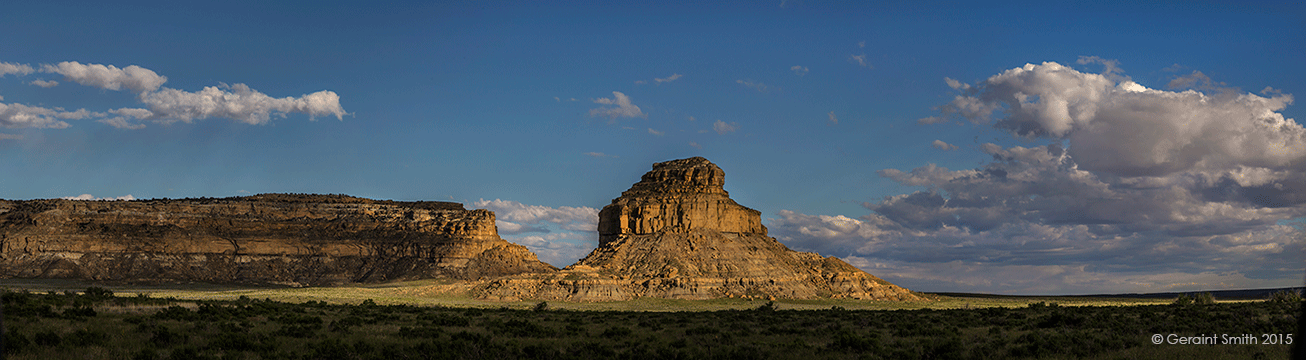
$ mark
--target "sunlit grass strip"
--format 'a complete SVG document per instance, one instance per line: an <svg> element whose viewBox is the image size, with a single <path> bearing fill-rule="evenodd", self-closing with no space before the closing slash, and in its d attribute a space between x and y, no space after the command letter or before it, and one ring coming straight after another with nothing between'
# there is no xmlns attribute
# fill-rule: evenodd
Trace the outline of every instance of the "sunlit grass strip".
<svg viewBox="0 0 1306 360"><path fill-rule="evenodd" d="M0 279L0 288L37 292L54 291L79 291L90 286L104 287L120 294L145 294L150 297L189 300L233 300L243 297L297 303L312 301L341 304L358 304L368 299L382 305L399 304L423 306L530 309L540 301L503 302L478 300L465 295L471 285L443 280L430 280L331 287L265 287L205 284L109 285L83 281L38 279ZM797 300L781 299L775 301L776 308L786 310L818 310L836 307L852 310L901 310L924 309L1010 308L1025 307L1035 303L1055 303L1061 306L1125 306L1169 304L1173 299L1144 298L1044 297L986 295L981 297L957 297L930 295L934 301L891 301L832 299ZM584 303L562 302L549 302L550 309L586 311L709 311L755 309L767 301L732 298L705 300L688 300L642 298L628 301ZM1236 302L1249 300L1219 301Z"/></svg>

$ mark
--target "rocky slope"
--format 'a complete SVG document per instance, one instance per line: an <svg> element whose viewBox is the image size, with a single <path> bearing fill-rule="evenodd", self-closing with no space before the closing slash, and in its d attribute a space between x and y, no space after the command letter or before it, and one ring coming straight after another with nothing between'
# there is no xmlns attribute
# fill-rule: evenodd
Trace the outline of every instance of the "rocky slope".
<svg viewBox="0 0 1306 360"><path fill-rule="evenodd" d="M826 297L893 300L914 300L921 299L908 290L889 283L835 258L791 250L767 235L767 229L761 224L760 212L734 203L724 189L724 171L704 158L696 157L659 163L628 191L601 210L599 222L600 245L583 260L556 273L544 274L525 274L495 279L473 291L480 298L505 300L528 299L583 301L613 301L647 297L690 299L743 297L805 299Z"/></svg>
<svg viewBox="0 0 1306 360"><path fill-rule="evenodd" d="M0 277L57 278L122 281L192 281L234 283L266 283L296 285L320 285L430 278L477 280L515 274L556 271L524 247L504 241L497 234L494 214L486 210L466 210L458 203L381 201L337 195L271 195L213 199L106 201L40 200L22 201L0 201Z"/></svg>

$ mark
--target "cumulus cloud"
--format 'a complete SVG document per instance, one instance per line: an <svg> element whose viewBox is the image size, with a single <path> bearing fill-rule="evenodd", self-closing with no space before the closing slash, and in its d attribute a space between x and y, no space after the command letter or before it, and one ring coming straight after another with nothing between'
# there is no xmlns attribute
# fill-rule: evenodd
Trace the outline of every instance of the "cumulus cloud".
<svg viewBox="0 0 1306 360"><path fill-rule="evenodd" d="M134 65L121 68L111 65L66 62L41 65L40 72L64 75L65 79L80 84L110 90L129 90L138 93L138 99L146 108L127 108L105 112L92 112L81 110L73 112L19 104L0 104L0 127L67 128L70 124L56 119L92 119L121 129L137 129L145 127L142 120L166 124L180 121L186 123L213 117L228 118L250 124L266 124L273 115L284 118L289 113L307 114L312 119L317 116L334 116L340 119L346 114L339 102L339 96L331 91L322 91L297 97L274 98L241 84L206 87L198 92L189 92L162 86L168 79L150 70ZM27 65L0 63L0 76L6 73L27 74L36 70ZM29 83L43 88L56 86L59 82L37 79Z"/></svg>
<svg viewBox="0 0 1306 360"><path fill-rule="evenodd" d="M66 61L53 65L42 65L40 72L61 74L68 80L84 85L98 87L110 90L119 90L125 87L136 92L154 91L167 81L167 78L159 75L153 71L135 65L131 65L120 69L112 65L92 64L82 64L78 62L70 62Z"/></svg>
<svg viewBox="0 0 1306 360"><path fill-rule="evenodd" d="M723 135L737 130L738 126L736 122L727 123L721 120L717 120L717 121L713 123L713 130L719 134Z"/></svg>
<svg viewBox="0 0 1306 360"><path fill-rule="evenodd" d="M8 74L25 75L32 73L36 70L29 65L23 64L19 64L3 62L0 62L0 77Z"/></svg>
<svg viewBox="0 0 1306 360"><path fill-rule="evenodd" d="M652 135L659 136L665 135L664 134L664 132L655 130L651 128L648 128L648 133Z"/></svg>
<svg viewBox="0 0 1306 360"><path fill-rule="evenodd" d="M658 83L670 82L678 79L682 77L684 75L678 74L674 74L666 78L655 78L654 80Z"/></svg>
<svg viewBox="0 0 1306 360"><path fill-rule="evenodd" d="M828 113L828 125L837 125L839 121L835 115L833 111L832 111Z"/></svg>
<svg viewBox="0 0 1306 360"><path fill-rule="evenodd" d="M778 89L778 88L767 85L763 83L750 81L740 80L736 80L737 83L747 87L755 90L759 92L766 93L773 89Z"/></svg>
<svg viewBox="0 0 1306 360"><path fill-rule="evenodd" d="M932 142L932 146L937 149L944 150L956 150L959 148L956 146L937 139Z"/></svg>
<svg viewBox="0 0 1306 360"><path fill-rule="evenodd" d="M1083 73L1052 62L1007 70L976 85L974 89L956 97L947 108L977 123L993 122L993 114L1006 115L997 119L995 125L1022 137L1068 140L1070 153L1083 169L1125 176L1159 176L1193 170L1218 170L1235 168L1240 165L1273 168L1282 168L1306 156L1306 130L1292 119L1286 118L1279 112L1293 101L1289 93L1266 97L1250 93L1210 95L1193 90L1179 92L1150 89L1129 80L1115 82L1100 74Z"/></svg>
<svg viewBox="0 0 1306 360"><path fill-rule="evenodd" d="M590 110L590 117L601 116L615 119L618 117L638 117L647 118L647 115L643 113L639 107L632 104L630 98L623 93L613 90L614 98L603 98L593 99L593 103L608 105L616 105L616 107L601 107Z"/></svg>
<svg viewBox="0 0 1306 360"><path fill-rule="evenodd" d="M1179 291L1299 285L1306 234L1306 151L1302 126L1278 113L1292 101L1291 95L1268 91L1265 96L1219 89L1217 93L1151 90L1128 79L1113 61L1089 58L1080 62L1105 65L1104 74L1084 73L1052 62L1006 70L972 86L949 82L960 94L944 110L944 116L959 116L1004 130L1032 144L1008 147L987 142L977 149L992 159L978 168L953 170L929 163L911 170L882 169L878 175L921 190L862 203L871 213L856 219L784 212L768 226L791 246L838 255L888 280L927 291L989 291L1037 294ZM935 148L954 149L953 145L936 140Z"/></svg>
<svg viewBox="0 0 1306 360"><path fill-rule="evenodd" d="M41 79L37 79L30 82L30 84L44 88L50 88L58 85L59 83L56 81L49 81Z"/></svg>
<svg viewBox="0 0 1306 360"><path fill-rule="evenodd" d="M268 123L273 113L284 118L286 113L301 113L309 115L311 119L317 116L334 116L341 120L346 113L339 103L339 96L331 91L321 91L299 97L274 98L252 89L244 84L224 85L217 87L206 87L198 92L189 92L167 88L141 95L141 100L149 109L152 114L147 117L164 122L180 121L188 123L196 120L214 117L229 118L249 124L257 125Z"/></svg>
<svg viewBox="0 0 1306 360"><path fill-rule="evenodd" d="M1130 80L1122 75L1123 71L1119 66L1119 61L1112 59L1106 59L1095 56L1080 56L1076 63L1081 65L1092 64L1101 64L1104 68L1102 75L1115 81L1119 81Z"/></svg>
<svg viewBox="0 0 1306 360"><path fill-rule="evenodd" d="M78 120L93 117L104 116L104 113L96 113L81 109L74 111L65 111L61 108L48 108L15 104L8 104L0 103L0 125L9 128L53 128L57 129L66 128L71 125L61 120Z"/></svg>
<svg viewBox="0 0 1306 360"><path fill-rule="evenodd" d="M537 254L541 260L560 267L569 265L585 255L597 245L597 233L598 209L587 207L552 207L524 204L514 201L480 199L470 204L472 208L483 208L496 212L496 224L502 238L525 246Z"/></svg>
<svg viewBox="0 0 1306 360"><path fill-rule="evenodd" d="M525 246L538 256L539 260L561 268L573 264L590 253L597 246L597 232L590 234L584 234L576 232L552 233L540 235L508 236L506 240Z"/></svg>
<svg viewBox="0 0 1306 360"><path fill-rule="evenodd" d="M794 72L797 75L802 76L809 72L809 68L802 66L796 65L790 68L790 70Z"/></svg>
<svg viewBox="0 0 1306 360"><path fill-rule="evenodd" d="M597 231L598 209L587 207L574 207L564 206L556 208L536 205L527 205L514 201L480 199L472 203L471 207L487 209L496 212L498 220L508 221L521 224L532 225L547 222L560 226L566 230L589 231Z"/></svg>
<svg viewBox="0 0 1306 360"><path fill-rule="evenodd" d="M70 200L93 201L101 201L105 200L110 201L122 201L135 200L134 196L130 195L130 194L122 196L116 197L108 197L102 198L96 197L90 194L80 194L82 195L65 197L61 199Z"/></svg>
<svg viewBox="0 0 1306 360"><path fill-rule="evenodd" d="M971 85L961 82L957 80L946 77L944 79L948 86L956 90L966 90L970 89Z"/></svg>

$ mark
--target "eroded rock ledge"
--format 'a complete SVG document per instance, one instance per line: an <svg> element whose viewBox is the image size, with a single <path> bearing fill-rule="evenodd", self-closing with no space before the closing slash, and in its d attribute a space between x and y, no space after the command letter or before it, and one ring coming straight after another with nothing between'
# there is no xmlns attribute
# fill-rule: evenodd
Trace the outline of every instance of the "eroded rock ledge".
<svg viewBox="0 0 1306 360"><path fill-rule="evenodd" d="M524 247L504 241L497 234L494 214L487 210L466 210L459 203L381 201L338 195L269 194L244 197L165 200L102 201L44 200L0 201L0 277L53 278L145 282L176 281L303 285L322 285L432 278L476 280L516 274L556 271Z"/></svg>
<svg viewBox="0 0 1306 360"><path fill-rule="evenodd" d="M893 300L914 300L921 299L908 290L889 283L835 258L794 251L768 236L758 211L736 204L724 189L724 171L704 158L696 157L658 163L635 184L601 211L599 221L600 245L583 260L556 273L515 275L493 280L473 290L473 295L486 299L509 300L530 299L580 301L615 301L646 297L685 299L704 299L732 297L807 299L824 297Z"/></svg>

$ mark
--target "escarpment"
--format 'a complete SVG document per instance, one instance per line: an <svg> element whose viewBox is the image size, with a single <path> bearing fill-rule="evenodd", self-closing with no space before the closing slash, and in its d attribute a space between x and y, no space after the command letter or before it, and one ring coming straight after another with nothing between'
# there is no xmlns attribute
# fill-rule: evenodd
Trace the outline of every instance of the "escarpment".
<svg viewBox="0 0 1306 360"><path fill-rule="evenodd" d="M836 258L792 250L767 235L767 229L761 224L760 212L735 203L724 189L724 171L704 158L697 157L658 163L642 179L600 211L598 229L601 243L587 257L557 273L515 275L493 280L472 291L479 298L505 300L528 299L580 301L613 301L647 297L686 299L703 299L735 297L806 299L817 298L845 298L895 300L919 300L915 294L856 268Z"/></svg>
<svg viewBox="0 0 1306 360"><path fill-rule="evenodd" d="M48 200L0 201L0 276L26 278L65 278L135 282L186 281L265 284L320 285L434 278L477 280L516 274L556 271L524 247L504 241L497 234L494 214L486 210L466 210L459 203L382 201L337 195L268 194L244 197L165 200L105 201Z"/></svg>

